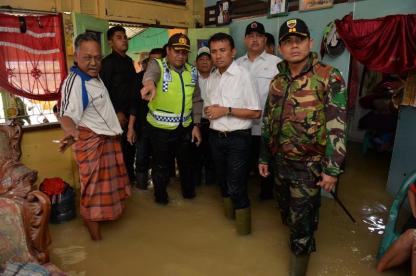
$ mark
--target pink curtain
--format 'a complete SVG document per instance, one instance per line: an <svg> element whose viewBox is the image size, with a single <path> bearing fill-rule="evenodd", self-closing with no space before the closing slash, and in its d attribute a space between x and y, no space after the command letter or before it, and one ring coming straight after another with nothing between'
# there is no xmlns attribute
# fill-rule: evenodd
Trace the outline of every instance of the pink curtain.
<svg viewBox="0 0 416 276"><path fill-rule="evenodd" d="M352 15L347 15L341 20L336 20L336 24L337 30L351 54L355 58L369 69L375 71L386 73L401 73L416 69L416 15L395 15L379 18L367 20L353 20Z"/></svg>
<svg viewBox="0 0 416 276"><path fill-rule="evenodd" d="M60 86L67 73L64 48L64 41L62 29L62 17L58 15L24 16L18 16L0 13L0 87L13 94L36 100L48 101L58 99Z"/></svg>

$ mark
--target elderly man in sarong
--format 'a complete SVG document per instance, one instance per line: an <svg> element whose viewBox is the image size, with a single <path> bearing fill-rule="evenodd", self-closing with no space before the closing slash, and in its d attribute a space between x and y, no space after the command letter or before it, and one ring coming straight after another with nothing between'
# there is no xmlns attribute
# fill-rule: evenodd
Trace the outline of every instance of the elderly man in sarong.
<svg viewBox="0 0 416 276"><path fill-rule="evenodd" d="M76 65L72 67L70 73L63 83L61 94L60 122L64 133L64 138L60 140L60 150L63 151L71 145L74 151L75 158L79 168L81 189L80 212L93 240L101 240L99 221L115 220L121 216L124 207L123 202L130 194L129 181L123 159L119 138L122 131L107 90L98 74L100 70L102 57L100 44L94 33L84 33L77 36L75 43L75 49L74 60Z"/></svg>

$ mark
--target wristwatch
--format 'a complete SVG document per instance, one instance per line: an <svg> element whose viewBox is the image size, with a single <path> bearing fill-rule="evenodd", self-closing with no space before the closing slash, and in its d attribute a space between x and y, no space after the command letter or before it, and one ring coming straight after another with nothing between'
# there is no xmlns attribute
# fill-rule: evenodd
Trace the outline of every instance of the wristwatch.
<svg viewBox="0 0 416 276"><path fill-rule="evenodd" d="M232 108L230 107L228 107L227 116L231 116L232 114Z"/></svg>

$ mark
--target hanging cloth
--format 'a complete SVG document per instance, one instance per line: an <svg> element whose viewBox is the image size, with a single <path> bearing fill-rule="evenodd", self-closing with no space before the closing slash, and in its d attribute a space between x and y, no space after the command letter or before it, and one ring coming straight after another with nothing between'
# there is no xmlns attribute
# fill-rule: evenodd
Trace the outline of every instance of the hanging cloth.
<svg viewBox="0 0 416 276"><path fill-rule="evenodd" d="M344 42L351 55L370 70L386 73L401 73L416 69L416 15L394 15L368 20L353 20L352 15L347 15L341 20L335 21L338 33Z"/></svg>

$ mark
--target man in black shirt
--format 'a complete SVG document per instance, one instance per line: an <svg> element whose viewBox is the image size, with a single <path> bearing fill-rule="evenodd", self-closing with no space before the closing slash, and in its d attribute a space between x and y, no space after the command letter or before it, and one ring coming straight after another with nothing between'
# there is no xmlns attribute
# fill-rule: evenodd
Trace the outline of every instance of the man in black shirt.
<svg viewBox="0 0 416 276"><path fill-rule="evenodd" d="M107 32L107 39L112 49L112 53L105 57L102 61L102 67L100 75L108 91L119 121L123 131L121 142L124 159L128 174L131 182L135 182L134 160L135 154L135 141L136 137L134 128L135 124L137 109L137 104L139 97L139 84L132 59L126 53L128 49L128 41L125 29L120 25L110 28Z"/></svg>
<svg viewBox="0 0 416 276"><path fill-rule="evenodd" d="M136 165L137 187L140 189L147 189L149 176L148 173L150 166L151 149L150 132L148 123L146 119L147 114L149 110L147 104L148 106L148 101L143 99L140 94L138 104L136 124L137 139L136 146ZM150 51L149 55L148 62L153 59L162 58L163 54L163 48L155 48ZM143 87L142 82L143 78L146 68L143 66L143 70L137 74L139 82L140 89Z"/></svg>

